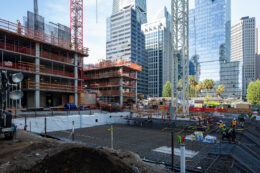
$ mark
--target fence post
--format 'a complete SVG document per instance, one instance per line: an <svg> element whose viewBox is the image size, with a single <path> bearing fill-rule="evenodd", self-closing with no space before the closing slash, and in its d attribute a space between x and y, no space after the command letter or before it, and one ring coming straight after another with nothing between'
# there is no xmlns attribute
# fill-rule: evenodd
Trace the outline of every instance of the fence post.
<svg viewBox="0 0 260 173"><path fill-rule="evenodd" d="M44 128L45 138L47 135L47 118L45 116L45 119L44 124L45 124Z"/></svg>
<svg viewBox="0 0 260 173"><path fill-rule="evenodd" d="M111 125L111 149L115 148L113 146L113 125Z"/></svg>
<svg viewBox="0 0 260 173"><path fill-rule="evenodd" d="M75 138L74 133L74 121L72 121L72 140L73 142Z"/></svg>
<svg viewBox="0 0 260 173"><path fill-rule="evenodd" d="M25 115L25 122L24 129L26 132L27 128L27 115Z"/></svg>
<svg viewBox="0 0 260 173"><path fill-rule="evenodd" d="M172 143L171 149L172 159L171 162L172 160L171 167L172 165L172 170L174 170L174 133L172 130L171 135L171 145Z"/></svg>

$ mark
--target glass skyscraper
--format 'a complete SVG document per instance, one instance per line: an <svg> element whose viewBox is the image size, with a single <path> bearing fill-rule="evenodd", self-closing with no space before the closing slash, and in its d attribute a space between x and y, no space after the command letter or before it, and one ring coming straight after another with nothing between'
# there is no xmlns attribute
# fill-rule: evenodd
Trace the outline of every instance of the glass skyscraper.
<svg viewBox="0 0 260 173"><path fill-rule="evenodd" d="M197 64L199 71L196 71L196 76L199 81L202 81L206 79L212 79L219 83L220 81L220 63L224 61L230 61L230 48L231 20L231 10L230 8L231 4L230 0L195 0L195 8L190 10L190 59L194 59L194 58L198 60L198 64Z"/></svg>
<svg viewBox="0 0 260 173"><path fill-rule="evenodd" d="M142 94L147 95L148 81L148 73L147 60L145 48L145 37L141 29L141 25L147 22L146 5L146 0L113 0L113 7L112 14L107 20L107 31L106 54L106 60L116 60L120 59L127 60L142 66L142 71L138 73L138 79L137 88L138 94Z"/></svg>
<svg viewBox="0 0 260 173"><path fill-rule="evenodd" d="M148 60L148 97L162 97L163 86L166 82L171 80L170 76L172 60L171 56L171 17L169 13L165 7L159 12L154 20L148 23L142 25L142 31L144 32L145 36L146 51Z"/></svg>
<svg viewBox="0 0 260 173"><path fill-rule="evenodd" d="M238 62L230 62L231 30L231 0L195 0L195 5L193 9L190 9L189 20L189 39L190 67L190 74L195 75L198 81L203 81L206 79L212 79L216 82L215 88L217 88L219 84L224 84L226 86L226 90L224 94L225 97L241 97L242 83L242 64Z"/></svg>

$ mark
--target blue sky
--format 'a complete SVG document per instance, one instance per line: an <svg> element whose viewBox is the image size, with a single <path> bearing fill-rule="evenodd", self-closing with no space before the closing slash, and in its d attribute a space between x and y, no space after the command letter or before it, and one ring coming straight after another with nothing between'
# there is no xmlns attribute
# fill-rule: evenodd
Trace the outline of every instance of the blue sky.
<svg viewBox="0 0 260 173"><path fill-rule="evenodd" d="M85 63L94 63L101 59L105 58L106 25L106 18L111 14L112 8L112 0L98 0L98 22L96 22L96 0L84 0L84 46L90 48L90 56L86 59ZM44 16L47 21L51 21L69 26L69 15L70 0L38 0L39 6L39 11L40 15ZM33 0L1 0L0 13L0 18L14 22L18 20L22 21L23 20L22 16L25 16L27 10L33 11ZM232 23L238 22L241 17L246 16L256 17L257 26L260 26L260 14L259 10L260 4L260 0L232 0ZM163 6L167 6L168 10L170 10L170 0L147 0L148 16L148 20L152 18L154 13L155 15Z"/></svg>

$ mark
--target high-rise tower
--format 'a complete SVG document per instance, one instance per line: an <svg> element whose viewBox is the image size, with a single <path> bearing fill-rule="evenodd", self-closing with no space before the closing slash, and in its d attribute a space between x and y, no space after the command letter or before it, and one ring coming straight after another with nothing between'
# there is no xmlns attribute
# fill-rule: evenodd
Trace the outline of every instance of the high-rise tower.
<svg viewBox="0 0 260 173"><path fill-rule="evenodd" d="M145 49L145 39L144 35L141 30L141 25L147 21L146 12L146 0L113 0L113 7L112 14L107 20L107 30L106 53L106 60L113 60L124 59L122 60L130 61L142 66L142 71L138 73L138 93L141 94L147 95L148 78L147 65L147 59Z"/></svg>

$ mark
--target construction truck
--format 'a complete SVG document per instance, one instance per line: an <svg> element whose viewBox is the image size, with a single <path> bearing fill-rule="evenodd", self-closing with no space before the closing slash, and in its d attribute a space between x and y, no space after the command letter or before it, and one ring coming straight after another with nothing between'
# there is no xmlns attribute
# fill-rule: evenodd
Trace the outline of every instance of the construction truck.
<svg viewBox="0 0 260 173"><path fill-rule="evenodd" d="M12 139L16 132L16 128L14 124L12 122L12 113L7 111L7 104L8 98L14 100L19 100L23 97L23 93L19 87L22 86L18 84L23 80L23 74L20 73L7 75L7 71L0 71L0 119L0 135L4 133L5 138L8 139ZM13 86L19 90L12 90L10 89L15 88Z"/></svg>

